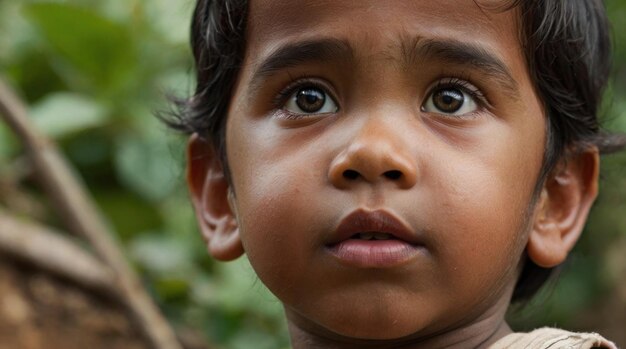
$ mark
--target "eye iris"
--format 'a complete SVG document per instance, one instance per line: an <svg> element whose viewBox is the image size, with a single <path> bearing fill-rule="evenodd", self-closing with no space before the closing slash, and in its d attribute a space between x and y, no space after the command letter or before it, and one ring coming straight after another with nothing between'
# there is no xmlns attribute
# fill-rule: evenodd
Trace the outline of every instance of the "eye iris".
<svg viewBox="0 0 626 349"><path fill-rule="evenodd" d="M296 96L296 103L303 111L311 113L319 111L324 105L326 100L325 94L320 90L316 88L307 88L299 91Z"/></svg>
<svg viewBox="0 0 626 349"><path fill-rule="evenodd" d="M439 109L444 112L451 113L458 111L462 106L464 102L464 98L462 92L456 89L444 89L436 92L433 97L433 102L435 106Z"/></svg>

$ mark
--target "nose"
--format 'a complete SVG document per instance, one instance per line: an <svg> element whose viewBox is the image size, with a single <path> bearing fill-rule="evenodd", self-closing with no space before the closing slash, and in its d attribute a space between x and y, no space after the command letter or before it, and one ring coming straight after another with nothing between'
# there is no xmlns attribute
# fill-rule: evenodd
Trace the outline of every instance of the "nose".
<svg viewBox="0 0 626 349"><path fill-rule="evenodd" d="M328 176L334 186L341 189L345 189L359 182L366 182L371 184L392 183L402 189L407 189L412 187L416 184L418 171L416 161L411 155L408 145L403 142L399 132L394 132L395 128L370 121L360 131L334 159L331 163Z"/></svg>

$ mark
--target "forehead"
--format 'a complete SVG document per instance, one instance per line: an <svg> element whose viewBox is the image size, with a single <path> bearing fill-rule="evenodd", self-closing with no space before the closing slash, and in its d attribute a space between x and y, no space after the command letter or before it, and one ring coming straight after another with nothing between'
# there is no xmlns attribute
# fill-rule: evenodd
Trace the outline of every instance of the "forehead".
<svg viewBox="0 0 626 349"><path fill-rule="evenodd" d="M515 9L505 11L506 0L439 0L435 1L395 0L391 1L369 0L251 0L249 9L247 57L261 57L288 41L303 40L319 37L333 37L349 41L364 54L380 53L389 55L401 51L403 41L418 40L423 38L461 41L479 45L505 60L514 61L522 56L518 36L518 16Z"/></svg>

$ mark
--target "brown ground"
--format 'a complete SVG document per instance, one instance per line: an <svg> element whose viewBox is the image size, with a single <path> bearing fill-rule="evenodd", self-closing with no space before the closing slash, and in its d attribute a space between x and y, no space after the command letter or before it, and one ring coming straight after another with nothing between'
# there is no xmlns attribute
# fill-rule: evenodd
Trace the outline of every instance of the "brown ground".
<svg viewBox="0 0 626 349"><path fill-rule="evenodd" d="M0 256L0 349L53 349L57 348L70 349L97 348L117 349L139 349L148 347L133 324L129 321L122 307L106 296L84 290L66 280L61 280L27 265L13 261L4 256Z"/></svg>

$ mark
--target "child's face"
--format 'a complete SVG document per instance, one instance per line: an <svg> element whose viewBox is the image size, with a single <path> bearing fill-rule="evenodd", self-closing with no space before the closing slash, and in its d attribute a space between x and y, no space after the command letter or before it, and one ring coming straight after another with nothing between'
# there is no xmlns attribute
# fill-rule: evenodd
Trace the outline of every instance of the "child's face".
<svg viewBox="0 0 626 349"><path fill-rule="evenodd" d="M545 121L543 111L533 91L518 38L518 20L515 11L496 11L478 7L473 0L435 1L307 1L253 0L250 4L244 65L229 109L226 138L227 150L235 196L231 203L237 213L242 245L259 277L284 303L291 325L307 331L350 337L384 339L431 334L505 312L527 241L528 220L532 215L532 195L542 164L545 142ZM352 237L366 238L369 231L391 232L396 240L359 240ZM365 215L348 216L358 211Z"/></svg>

